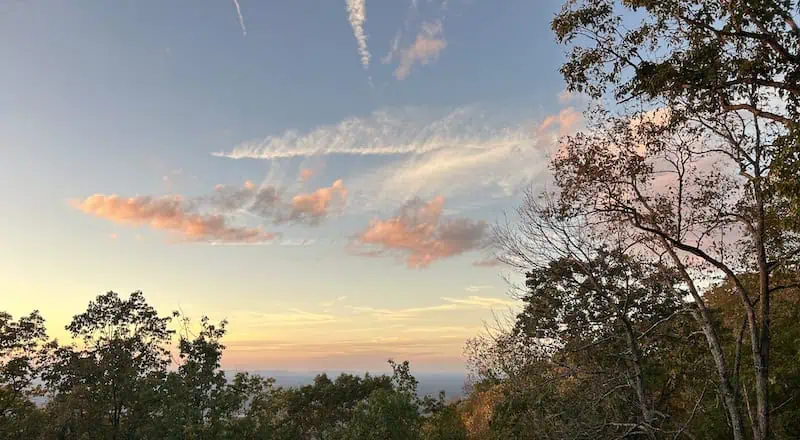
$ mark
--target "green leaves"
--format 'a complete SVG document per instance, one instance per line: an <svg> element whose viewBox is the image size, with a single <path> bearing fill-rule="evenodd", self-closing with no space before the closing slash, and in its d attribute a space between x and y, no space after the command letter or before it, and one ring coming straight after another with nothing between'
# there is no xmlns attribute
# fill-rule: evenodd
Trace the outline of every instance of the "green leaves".
<svg viewBox="0 0 800 440"><path fill-rule="evenodd" d="M228 322L212 323L208 317L201 317L198 328L179 313L161 317L139 291L125 298L109 291L89 303L86 311L75 316L67 327L78 343L71 345L47 344L43 318L36 312L15 321L7 313L0 313L0 437L12 439L197 439L219 440L264 439L440 439L453 438L448 433L461 427L453 407L447 412L444 397L420 399L416 394L417 384L408 362L391 363L393 376L352 375L344 373L333 380L324 374L317 376L312 384L294 388L277 388L273 380L238 372L230 381L220 366ZM30 399L37 389L30 384L38 376L44 383L49 399L45 407L37 408ZM169 326L177 317L182 327L178 333Z"/></svg>

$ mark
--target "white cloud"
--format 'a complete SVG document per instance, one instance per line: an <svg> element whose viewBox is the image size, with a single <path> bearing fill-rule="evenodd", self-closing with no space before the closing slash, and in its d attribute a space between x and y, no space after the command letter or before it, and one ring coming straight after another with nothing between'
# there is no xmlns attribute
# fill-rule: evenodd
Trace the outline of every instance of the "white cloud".
<svg viewBox="0 0 800 440"><path fill-rule="evenodd" d="M510 307L518 304L517 301L505 299L488 297L473 296L465 298L455 298L443 297L442 299L453 304L468 306L479 308L485 308L490 309L496 307Z"/></svg>
<svg viewBox="0 0 800 440"><path fill-rule="evenodd" d="M439 195L452 199L467 194L482 204L491 203L493 198L506 198L536 180L542 180L549 176L548 163L557 146L559 136L572 133L582 127L582 115L571 106L539 118L508 117L504 114L474 106L457 108L448 112L437 112L429 109L412 107L376 111L368 116L346 119L337 124L321 126L304 133L290 131L258 141L242 143L230 151L214 153L215 156L239 159L245 158L270 160L309 157L333 155L384 156L387 160L348 178L348 188L355 202L350 205L366 211L397 206L414 197L429 199Z"/></svg>
<svg viewBox="0 0 800 440"><path fill-rule="evenodd" d="M464 288L464 290L471 293L475 293L480 291L483 290L489 290L494 289L494 287L490 285L470 285Z"/></svg>
<svg viewBox="0 0 800 440"><path fill-rule="evenodd" d="M231 321L239 323L244 327L273 327L296 326L302 326L324 324L330 324L343 321L343 318L327 313L322 313L310 312L295 308L290 308L286 312L278 313L264 313L248 311L234 312Z"/></svg>
<svg viewBox="0 0 800 440"><path fill-rule="evenodd" d="M323 307L330 307L345 300L349 297L345 296L340 296L336 298L329 301L321 302L319 305Z"/></svg>
<svg viewBox="0 0 800 440"><path fill-rule="evenodd" d="M528 186L532 181L543 180L549 175L548 165L551 155L556 151L559 136L571 133L581 127L582 121L580 113L568 108L540 119L528 119L518 123L488 124L480 130L481 135L465 139L453 136L447 141L439 139L437 149L420 149L418 153L392 162L354 178L349 183L354 196L370 200L379 200L383 203L394 204L416 197L425 199L439 195L452 199L465 194L480 203L491 203L492 198L505 198ZM457 121L464 125L464 131L469 132L472 128L467 126L466 118ZM452 134L459 131L451 127ZM481 190L480 197L475 191Z"/></svg>
<svg viewBox="0 0 800 440"><path fill-rule="evenodd" d="M499 298L474 296L469 296L465 298L455 298L445 297L441 298L445 303L431 306L399 309L388 309L358 306L348 306L355 314L368 314L381 320L400 321L419 318L422 315L431 313L470 310L492 310L498 308L503 308L514 307L520 302L511 300Z"/></svg>
<svg viewBox="0 0 800 440"><path fill-rule="evenodd" d="M233 3L237 12L238 20L244 37L247 34L243 16L241 10L240 4L239 4L238 0L233 0Z"/></svg>
<svg viewBox="0 0 800 440"><path fill-rule="evenodd" d="M450 147L458 147L478 149L492 146L493 139L497 136L498 128L488 120L485 114L472 107L462 107L443 114L422 108L407 108L379 110L366 117L350 118L333 125L324 125L303 134L291 129L278 136L269 136L260 141L242 143L229 152L218 152L211 155L235 159L280 159L340 154L345 155L395 155L420 154Z"/></svg>
<svg viewBox="0 0 800 440"><path fill-rule="evenodd" d="M367 44L367 38L364 29L364 24L366 20L366 9L365 0L347 0L346 4L348 15L348 19L351 26L358 45L358 52L360 56L362 65L366 70L369 66L370 60L370 55Z"/></svg>

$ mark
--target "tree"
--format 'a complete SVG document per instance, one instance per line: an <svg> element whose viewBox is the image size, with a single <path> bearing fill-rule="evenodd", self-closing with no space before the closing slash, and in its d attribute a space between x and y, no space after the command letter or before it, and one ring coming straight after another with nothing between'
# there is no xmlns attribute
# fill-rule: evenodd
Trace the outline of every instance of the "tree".
<svg viewBox="0 0 800 440"><path fill-rule="evenodd" d="M497 414L506 435L516 435L530 428L526 420L550 420L549 428L537 427L531 438L547 438L643 435L652 438L685 434L694 416L677 404L673 397L687 371L696 371L698 363L676 362L675 357L686 351L695 351L699 348L689 332L684 330L687 312L683 299L687 294L677 272L647 258L647 243L621 230L595 231L583 216L563 215L556 201L546 196L541 203L536 194L529 192L519 212L520 223L496 228L495 233L503 261L525 271L525 289L520 296L524 304L509 333L515 337L500 338L501 348L509 340L523 341L541 348L522 362L513 362L520 365L531 364L520 373L514 368L507 376L512 385L509 399L500 406ZM518 358L518 351L505 351L500 357ZM699 405L705 397L696 395Z"/></svg>
<svg viewBox="0 0 800 440"><path fill-rule="evenodd" d="M36 354L47 338L44 321L38 311L33 312L16 320L8 313L0 312L0 437L12 439L20 439L34 437L39 428L40 413L30 399L42 395L40 387L33 386L33 382L39 373L41 366L41 361Z"/></svg>
<svg viewBox="0 0 800 440"><path fill-rule="evenodd" d="M772 320L776 330L773 334L772 364L770 386L770 395L775 403L775 408L771 413L774 438L800 438L800 428L797 423L800 411L800 347L797 343L800 338L800 328L797 324L800 320L800 289L792 288L780 291L773 300L774 310ZM754 399L753 393L752 364L743 361L739 341L748 337L745 318L738 304L738 299L730 283L720 283L706 294L707 301L714 310L721 325L726 353L743 372L739 386L739 390L746 402ZM755 274L743 277L745 284L754 285L758 282Z"/></svg>
<svg viewBox="0 0 800 440"><path fill-rule="evenodd" d="M431 413L425 420L422 429L422 438L425 440L468 440L468 431L462 418L460 409L459 402L445 403L443 392Z"/></svg>
<svg viewBox="0 0 800 440"><path fill-rule="evenodd" d="M295 388L276 388L274 379L238 372L230 381L221 367L227 321L214 324L208 317L202 317L195 331L185 316L176 347L172 343L171 321L181 315L162 316L136 291L126 299L111 291L90 302L85 312L74 316L67 328L73 337L72 345L60 345L57 341L47 342L43 320L37 311L15 321L7 313L0 313L0 429L1 438L74 440L95 439L235 440L284 439L335 440L373 438L462 440L464 432L456 407L445 403L443 393L438 399L417 397L417 383L407 363L391 363L394 375L362 376L343 374L333 380L324 374L316 376L313 384ZM33 380L41 378L49 401L42 411L30 400L37 395Z"/></svg>
<svg viewBox="0 0 800 440"><path fill-rule="evenodd" d="M168 345L174 331L168 328L171 317L160 317L155 309L147 303L141 292L134 292L125 300L111 291L92 300L85 312L74 316L67 328L74 338L80 339L81 346L56 346L51 349L49 363L43 372L43 380L55 395L49 407L56 412L53 420L61 420L63 425L57 428L67 438L78 438L85 433L92 438L106 438L115 439L137 437L138 431L146 427L152 415L160 406L157 401L159 385L163 379L170 361Z"/></svg>
<svg viewBox="0 0 800 440"><path fill-rule="evenodd" d="M356 408L352 421L348 424L339 438L346 440L412 440L421 438L422 415L420 414L421 404L416 393L418 381L411 375L408 361L398 364L390 360L389 362L393 370L392 381L392 387L388 389L384 388L373 391L366 400L360 402Z"/></svg>
<svg viewBox="0 0 800 440"><path fill-rule="evenodd" d="M568 60L561 69L570 90L615 100L622 115L593 126L594 133L569 139L554 166L564 208L589 213L617 224L625 224L651 239L673 267L680 272L692 295L695 319L705 335L715 362L720 391L736 439L744 438L746 422L736 390L737 372L726 358L711 313L702 298L698 273L722 276L732 284L746 316L755 387L752 438L769 439L772 402L769 396L771 319L771 296L786 286L772 281L777 275L786 278L798 255L797 228L796 171L800 48L800 34L796 22L797 0L736 0L721 2L697 0L570 0L552 23L558 40L573 47ZM757 273L759 282L750 289L741 281L740 273ZM674 178L666 182L657 178L669 173ZM724 233L737 239L722 243Z"/></svg>

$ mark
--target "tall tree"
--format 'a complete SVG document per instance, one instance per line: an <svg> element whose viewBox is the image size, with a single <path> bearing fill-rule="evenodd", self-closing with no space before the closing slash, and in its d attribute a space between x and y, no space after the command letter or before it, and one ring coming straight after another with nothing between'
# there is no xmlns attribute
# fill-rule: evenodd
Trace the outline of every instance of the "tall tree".
<svg viewBox="0 0 800 440"><path fill-rule="evenodd" d="M54 347L50 362L44 372L43 377L51 391L57 394L52 406L66 409L64 429L71 432L85 430L93 438L136 438L138 431L146 426L153 411L159 410L159 403L153 400L170 363L169 342L174 331L167 327L172 317L161 317L153 307L148 304L141 292L134 292L125 300L114 292L108 292L92 301L85 312L74 316L67 329L81 345ZM83 414L76 419L73 414ZM72 411L77 406L81 411Z"/></svg>
<svg viewBox="0 0 800 440"><path fill-rule="evenodd" d="M562 215L557 204L548 197L541 203L535 193L529 193L520 211L520 224L496 228L496 236L503 251L501 259L526 272L526 289L521 296L525 307L517 316L513 331L539 346L550 345L549 355L543 358L538 367L552 370L552 377L544 382L581 382L584 395L578 400L573 395L571 404L564 401L550 414L553 419L564 419L558 414L567 406L574 408L569 421L563 420L563 430L554 432L561 436L633 435L638 434L653 438L687 432L683 413L672 413L670 396L678 385L677 376L694 365L669 362L669 358L695 345L688 333L679 329L687 313L683 300L687 293L677 272L647 258L647 244L621 230L595 231L583 216ZM576 414L585 415L599 411L603 414L581 420ZM525 378L544 376L540 371L528 371ZM519 402L529 405L531 401L521 393ZM555 393L548 383L542 393ZM535 406L537 412L546 411L545 406Z"/></svg>
<svg viewBox="0 0 800 440"><path fill-rule="evenodd" d="M646 236L682 276L693 298L694 315L706 337L716 365L719 387L736 439L744 439L746 426L737 389L738 374L724 354L717 328L701 295L706 276L722 275L734 288L747 321L755 387L752 438L770 439L770 413L773 407L769 392L772 294L788 286L772 279L790 272L800 251L797 232L795 162L798 149L798 101L800 93L800 32L797 25L797 0L741 0L719 1L693 0L569 0L552 24L559 40L573 48L562 70L571 90L616 100L621 116L593 126L594 133L569 139L555 164L556 178L562 191L564 208L592 214L618 224L625 224ZM751 288L741 281L740 273L757 273L759 282Z"/></svg>
<svg viewBox="0 0 800 440"><path fill-rule="evenodd" d="M38 412L30 399L41 395L41 389L32 385L41 368L41 360L37 354L39 349L46 341L47 337L43 319L37 310L30 314L14 320L10 314L0 311L0 437L12 439L22 439L34 436L35 418Z"/></svg>

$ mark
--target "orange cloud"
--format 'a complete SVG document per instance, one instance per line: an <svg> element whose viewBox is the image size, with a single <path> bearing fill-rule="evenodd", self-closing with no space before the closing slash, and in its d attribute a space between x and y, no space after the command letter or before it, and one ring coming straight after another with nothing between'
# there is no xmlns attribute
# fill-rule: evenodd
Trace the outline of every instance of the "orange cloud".
<svg viewBox="0 0 800 440"><path fill-rule="evenodd" d="M443 30L442 23L438 21L423 24L421 32L417 35L416 39L410 47L402 51L399 65L394 72L394 76L399 80L405 79L410 73L415 63L426 65L437 59L440 53L447 47L447 43L443 36Z"/></svg>
<svg viewBox="0 0 800 440"><path fill-rule="evenodd" d="M313 169L308 168L304 168L300 170L299 178L301 182L306 182L312 178L315 173Z"/></svg>
<svg viewBox="0 0 800 440"><path fill-rule="evenodd" d="M563 136L574 132L579 126L583 120L582 114L574 109L573 107L569 107L562 110L556 115L551 115L545 118L539 126L538 132L543 133L557 125L559 128L559 134Z"/></svg>
<svg viewBox="0 0 800 440"><path fill-rule="evenodd" d="M179 196L155 198L144 196L125 198L115 195L95 194L83 200L73 201L73 206L85 213L106 219L118 223L149 226L154 229L173 231L187 241L195 241L237 243L255 243L271 240L275 236L258 228L232 227L227 225L225 217L220 215L203 215L187 212L183 199Z"/></svg>
<svg viewBox="0 0 800 440"><path fill-rule="evenodd" d="M294 221L301 221L305 220L314 223L319 221L328 215L331 209L343 205L346 200L348 192L344 186L343 181L340 179L334 182L330 187L321 188L311 193L295 195L291 200L291 210L287 219Z"/></svg>
<svg viewBox="0 0 800 440"><path fill-rule="evenodd" d="M229 187L225 185L216 185L214 194L206 198L206 201L211 203L213 208L223 213L229 213L244 209L254 214L264 217L270 217L275 215L280 208L280 195L278 189L273 186L264 186L260 187L248 179L241 188Z"/></svg>
<svg viewBox="0 0 800 440"><path fill-rule="evenodd" d="M382 255L388 252L405 255L406 264L412 268L423 268L429 266L432 262L483 247L487 231L487 224L482 221L473 221L465 218L441 219L444 202L444 198L439 196L426 203L416 199L403 206L395 217L385 220L376 219L355 239L358 244L378 247L378 249L359 253L361 255Z"/></svg>

